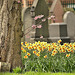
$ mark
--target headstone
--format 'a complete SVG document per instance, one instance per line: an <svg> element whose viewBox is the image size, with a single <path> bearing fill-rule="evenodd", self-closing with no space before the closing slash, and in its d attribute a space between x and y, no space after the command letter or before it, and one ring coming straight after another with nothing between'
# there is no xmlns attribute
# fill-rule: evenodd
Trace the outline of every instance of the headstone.
<svg viewBox="0 0 75 75"><path fill-rule="evenodd" d="M67 11L64 15L64 22L67 23L67 31L69 38L70 36L71 41L74 40L75 40L75 14L70 11Z"/></svg>
<svg viewBox="0 0 75 75"><path fill-rule="evenodd" d="M35 16L38 16L38 15L44 15L44 19L45 17L48 17L48 14L49 14L48 7L46 3L45 0L34 0L32 7L34 7ZM44 39L44 40L47 40L48 36L49 36L49 32L48 32L48 20L46 20L45 22L42 23L42 28L39 29L39 28L36 28L35 32L32 32L33 35L35 35L35 37L34 37L37 42L39 40L41 39L41 40ZM39 23L38 21L41 21L41 20L37 20L35 21L35 25ZM40 38L40 36L43 36L43 38ZM33 38L30 38L33 39ZM32 37L33 37L33 36Z"/></svg>
<svg viewBox="0 0 75 75"><path fill-rule="evenodd" d="M56 18L55 23L53 23L49 24L49 36L48 41L51 42L56 42L61 39L62 41L62 43L69 42L70 42L70 38L67 36L67 24L63 22L63 17L64 11L62 6L60 0L54 0L50 10L50 14L54 16L55 16L55 20Z"/></svg>
<svg viewBox="0 0 75 75"><path fill-rule="evenodd" d="M67 36L67 24L65 23L53 23L49 25L49 36L48 41L51 42L56 42L61 39L62 41L62 43L69 42L70 42L70 38L68 37Z"/></svg>
<svg viewBox="0 0 75 75"><path fill-rule="evenodd" d="M22 39L23 43L24 41L29 42L30 42L31 35L31 31L30 31L32 28L32 18L30 13L30 9L32 8L27 7L22 9L24 10L22 11L23 13L23 18L22 16L23 20L23 28L22 29L24 33L24 35Z"/></svg>
<svg viewBox="0 0 75 75"><path fill-rule="evenodd" d="M63 22L63 17L64 11L61 3L60 0L53 0L53 1L50 11L50 15L54 15L55 17L55 21L56 23Z"/></svg>

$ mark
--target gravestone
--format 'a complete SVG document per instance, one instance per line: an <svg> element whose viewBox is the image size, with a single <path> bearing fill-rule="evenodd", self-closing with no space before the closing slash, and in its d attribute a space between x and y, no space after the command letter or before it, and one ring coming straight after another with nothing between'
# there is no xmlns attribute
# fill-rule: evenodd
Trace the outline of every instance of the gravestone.
<svg viewBox="0 0 75 75"><path fill-rule="evenodd" d="M33 40L38 41L38 40L42 41L40 40L45 41L47 41L48 36L49 38L48 25L48 20L47 20L41 24L42 26L42 28L38 29L40 28L36 28L31 34L32 35L31 42ZM34 10L33 12L35 12L35 16L42 15L44 15L44 19L46 17L48 17L49 11L48 12L48 7L45 1L46 0L34 0L32 7L33 8L34 7L33 11ZM36 26L39 22L37 22L42 20L36 20L35 23ZM43 36L43 38L40 38L40 36ZM32 10L31 9L31 11L32 11ZM34 37L34 35L35 35L35 36Z"/></svg>
<svg viewBox="0 0 75 75"><path fill-rule="evenodd" d="M44 15L44 19L46 16L47 18L49 13L47 5L45 1L46 0L34 0L33 4L31 8L29 7L24 8L23 11L23 22L24 26L23 24L23 30L24 34L28 34L26 35L22 38L22 41L33 42L36 40L37 41L41 39L42 40L48 41L47 40L48 36L49 38L48 27L48 20L47 20L41 24L42 26L43 27L39 29L39 28L34 29L33 30L32 25L36 25L40 22L37 22L42 20L43 19L37 20L35 22L34 17L40 15ZM43 36L43 38L40 38L40 36ZM33 14L34 12L34 16ZM32 14L32 12L33 12L33 13Z"/></svg>
<svg viewBox="0 0 75 75"><path fill-rule="evenodd" d="M31 7L30 9L30 7L26 7L25 9L24 7L22 13L23 15L22 19L23 17L23 26L22 30L24 33L24 35L22 39L23 43L24 41L29 42L30 42L31 32L30 30L32 29L32 18L30 12Z"/></svg>
<svg viewBox="0 0 75 75"><path fill-rule="evenodd" d="M48 41L51 42L56 42L61 39L62 41L62 43L69 42L70 42L70 39L67 35L67 24L65 23L53 23L49 25L49 36Z"/></svg>
<svg viewBox="0 0 75 75"><path fill-rule="evenodd" d="M50 15L54 15L55 17L55 21L56 23L63 22L63 17L64 11L62 6L60 0L54 0L52 4L51 8L49 12L50 12Z"/></svg>
<svg viewBox="0 0 75 75"><path fill-rule="evenodd" d="M63 13L63 8L61 4L60 0L54 0L50 10L50 14L53 15L55 15L55 20L56 18L55 23L53 23L49 24L49 36L48 41L51 42L56 42L61 39L62 41L62 43L69 42L70 42L70 39L67 35L67 24L63 22L63 16L62 18L64 11Z"/></svg>
<svg viewBox="0 0 75 75"><path fill-rule="evenodd" d="M69 36L71 40L75 40L75 14L70 11L67 11L64 15L64 22L67 23L67 30L68 36Z"/></svg>

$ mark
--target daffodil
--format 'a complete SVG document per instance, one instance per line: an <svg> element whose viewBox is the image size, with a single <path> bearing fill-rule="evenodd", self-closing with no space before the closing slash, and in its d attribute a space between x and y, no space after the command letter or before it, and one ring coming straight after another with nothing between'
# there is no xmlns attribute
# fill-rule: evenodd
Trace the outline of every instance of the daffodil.
<svg viewBox="0 0 75 75"><path fill-rule="evenodd" d="M31 50L32 48L32 46L29 46L28 49Z"/></svg>
<svg viewBox="0 0 75 75"><path fill-rule="evenodd" d="M57 52L57 50L54 50L51 52L56 54Z"/></svg>
<svg viewBox="0 0 75 75"><path fill-rule="evenodd" d="M23 45L23 42L21 42L21 45Z"/></svg>
<svg viewBox="0 0 75 75"><path fill-rule="evenodd" d="M66 50L69 52L71 52L71 50L69 49Z"/></svg>
<svg viewBox="0 0 75 75"><path fill-rule="evenodd" d="M25 42L25 46L27 43L28 42Z"/></svg>
<svg viewBox="0 0 75 75"><path fill-rule="evenodd" d="M67 51L63 49L62 48L62 52L65 53Z"/></svg>
<svg viewBox="0 0 75 75"><path fill-rule="evenodd" d="M26 55L23 57L26 59L29 57Z"/></svg>
<svg viewBox="0 0 75 75"><path fill-rule="evenodd" d="M75 48L75 44L73 44L73 48Z"/></svg>
<svg viewBox="0 0 75 75"><path fill-rule="evenodd" d="M63 40L58 40L58 43L61 43L62 41Z"/></svg>
<svg viewBox="0 0 75 75"><path fill-rule="evenodd" d="M27 55L30 56L31 54L27 52Z"/></svg>
<svg viewBox="0 0 75 75"><path fill-rule="evenodd" d="M52 50L49 46L48 49L48 51L51 51Z"/></svg>
<svg viewBox="0 0 75 75"><path fill-rule="evenodd" d="M40 54L39 53L36 54L39 58Z"/></svg>
<svg viewBox="0 0 75 75"><path fill-rule="evenodd" d="M71 50L72 53L75 53L73 52L75 51Z"/></svg>
<svg viewBox="0 0 75 75"><path fill-rule="evenodd" d="M26 53L26 50L23 50L24 53Z"/></svg>
<svg viewBox="0 0 75 75"><path fill-rule="evenodd" d="M38 42L35 42L36 46Z"/></svg>
<svg viewBox="0 0 75 75"><path fill-rule="evenodd" d="M39 42L38 40L38 44L41 44L40 40Z"/></svg>
<svg viewBox="0 0 75 75"><path fill-rule="evenodd" d="M27 43L26 46L27 47L30 45Z"/></svg>
<svg viewBox="0 0 75 75"><path fill-rule="evenodd" d="M71 54L66 54L66 57L69 57L70 55Z"/></svg>
<svg viewBox="0 0 75 75"><path fill-rule="evenodd" d="M47 55L45 55L44 58L47 58Z"/></svg>
<svg viewBox="0 0 75 75"><path fill-rule="evenodd" d="M36 47L36 44L33 44L34 47Z"/></svg>
<svg viewBox="0 0 75 75"><path fill-rule="evenodd" d="M51 56L54 56L55 54L56 53L52 53Z"/></svg>
<svg viewBox="0 0 75 75"><path fill-rule="evenodd" d="M34 47L35 51L37 48L38 47Z"/></svg>
<svg viewBox="0 0 75 75"><path fill-rule="evenodd" d="M21 50L23 50L23 47L21 47Z"/></svg>
<svg viewBox="0 0 75 75"><path fill-rule="evenodd" d="M32 52L35 54L37 54L37 52L35 51Z"/></svg>

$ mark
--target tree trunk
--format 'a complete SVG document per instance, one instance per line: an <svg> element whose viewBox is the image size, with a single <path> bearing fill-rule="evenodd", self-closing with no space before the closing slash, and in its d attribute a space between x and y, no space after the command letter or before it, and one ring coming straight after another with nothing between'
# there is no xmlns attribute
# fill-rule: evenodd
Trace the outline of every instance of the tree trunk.
<svg viewBox="0 0 75 75"><path fill-rule="evenodd" d="M19 0L0 0L0 46L1 50L0 48L1 56L1 61L11 63L11 67L12 69L16 67L22 66L21 53L21 44L22 30L21 14L21 3L18 3L18 1L22 2Z"/></svg>

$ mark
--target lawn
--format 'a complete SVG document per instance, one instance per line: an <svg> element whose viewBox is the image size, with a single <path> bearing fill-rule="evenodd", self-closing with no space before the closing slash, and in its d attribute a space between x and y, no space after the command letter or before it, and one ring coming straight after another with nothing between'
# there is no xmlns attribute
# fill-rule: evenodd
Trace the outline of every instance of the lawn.
<svg viewBox="0 0 75 75"><path fill-rule="evenodd" d="M5 72L5 73L0 72L0 75L75 75L75 73L49 73L37 72L27 72L23 74L10 73L6 72L8 73Z"/></svg>

